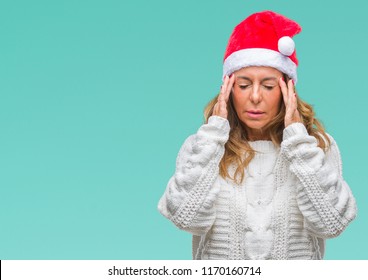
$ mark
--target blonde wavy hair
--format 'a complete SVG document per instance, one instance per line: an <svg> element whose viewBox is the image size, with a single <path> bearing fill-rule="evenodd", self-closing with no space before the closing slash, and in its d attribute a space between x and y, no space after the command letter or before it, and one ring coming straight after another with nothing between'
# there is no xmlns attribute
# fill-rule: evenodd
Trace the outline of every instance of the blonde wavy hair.
<svg viewBox="0 0 368 280"><path fill-rule="evenodd" d="M224 178L228 177L229 178L239 185L243 182L245 176L244 172L246 168L255 155L255 151L253 150L248 142L248 138L245 126L238 118L233 102L232 93L231 94L227 105L228 115L228 119L230 126L230 131L229 138L225 146L225 152L223 157L220 162L220 175ZM300 99L297 94L297 108L309 135L313 136L317 139L319 147L326 151L330 145L330 141L321 122L315 117L315 113L312 106ZM277 147L281 145L284 127L285 106L284 102L280 102L279 114L263 129L269 135L271 140ZM207 104L204 110L205 123L207 123L210 116L212 116L214 107L217 102L218 94ZM229 174L228 169L231 164L235 164L236 169L233 175ZM285 74L283 79L287 82L289 79Z"/></svg>

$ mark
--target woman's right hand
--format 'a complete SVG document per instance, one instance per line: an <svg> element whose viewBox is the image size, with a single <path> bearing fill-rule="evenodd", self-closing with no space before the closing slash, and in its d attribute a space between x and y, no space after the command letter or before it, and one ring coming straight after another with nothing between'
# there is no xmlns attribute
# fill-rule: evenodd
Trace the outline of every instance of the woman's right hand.
<svg viewBox="0 0 368 280"><path fill-rule="evenodd" d="M235 75L233 74L232 73L230 77L226 75L222 84L220 93L218 97L217 102L214 107L212 116L213 115L219 116L224 118L227 119L228 113L227 108L227 104L235 79Z"/></svg>

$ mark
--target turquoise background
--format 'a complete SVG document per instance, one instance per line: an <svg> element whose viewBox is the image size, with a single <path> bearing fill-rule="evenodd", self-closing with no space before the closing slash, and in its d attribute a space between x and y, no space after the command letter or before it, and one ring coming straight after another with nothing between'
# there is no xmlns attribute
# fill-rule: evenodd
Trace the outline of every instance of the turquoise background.
<svg viewBox="0 0 368 280"><path fill-rule="evenodd" d="M197 0L175 1L165 0L148 1L96 0L92 1L2 0L0 6L0 259L191 259L191 235L177 229L157 212L157 204L175 167L176 155L185 138L196 131L203 121L202 111L207 102L218 92L221 81L223 56L228 39L235 25L253 12L270 9L288 16L301 24L303 31L295 38L299 62L298 92L303 99L314 105L319 117L339 144L344 164L344 176L352 189L359 207L358 217L341 236L327 242L327 259L368 259L367 224L367 113L368 106L367 65L368 38L367 33L366 1L249 1Z"/></svg>

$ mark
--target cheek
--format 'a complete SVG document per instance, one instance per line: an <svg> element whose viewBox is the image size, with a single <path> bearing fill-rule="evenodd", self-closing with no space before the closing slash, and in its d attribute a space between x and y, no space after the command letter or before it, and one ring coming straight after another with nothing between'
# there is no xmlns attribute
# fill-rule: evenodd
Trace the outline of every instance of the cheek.
<svg viewBox="0 0 368 280"><path fill-rule="evenodd" d="M233 93L232 93L234 104L234 105L244 103L245 99L246 99L246 95L238 89L233 89Z"/></svg>
<svg viewBox="0 0 368 280"><path fill-rule="evenodd" d="M233 91L232 98L234 106L234 107L238 113L244 105L245 101L245 99L244 94L238 93L240 92Z"/></svg>
<svg viewBox="0 0 368 280"><path fill-rule="evenodd" d="M273 97L268 100L270 101L269 104L270 106L276 114L278 113L281 103L282 101L283 103L282 96L281 92L277 92L273 95L271 96Z"/></svg>

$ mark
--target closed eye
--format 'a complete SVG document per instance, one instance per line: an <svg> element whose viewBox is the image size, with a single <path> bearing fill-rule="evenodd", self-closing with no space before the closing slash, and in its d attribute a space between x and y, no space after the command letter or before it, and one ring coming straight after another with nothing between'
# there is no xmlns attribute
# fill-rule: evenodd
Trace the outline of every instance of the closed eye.
<svg viewBox="0 0 368 280"><path fill-rule="evenodd" d="M267 90L271 90L275 87L273 86L268 86L264 85L264 86Z"/></svg>
<svg viewBox="0 0 368 280"><path fill-rule="evenodd" d="M249 87L249 85L239 85L239 88L243 90Z"/></svg>

